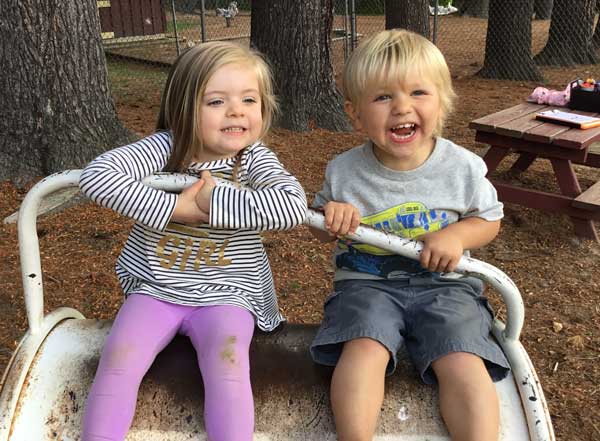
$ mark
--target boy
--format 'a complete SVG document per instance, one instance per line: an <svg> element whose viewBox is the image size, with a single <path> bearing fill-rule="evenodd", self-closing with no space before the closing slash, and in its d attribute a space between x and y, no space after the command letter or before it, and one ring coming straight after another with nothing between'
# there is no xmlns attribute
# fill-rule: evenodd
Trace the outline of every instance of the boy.
<svg viewBox="0 0 600 441"><path fill-rule="evenodd" d="M332 241L356 230L360 222L389 232L423 241L424 247L418 262L369 246L344 239L339 241L335 250L336 273L334 279L335 292L325 302L325 318L310 349L316 363L335 365L331 388L331 399L339 440L372 440L384 393L384 377L394 371L398 349L405 346L423 381L439 384L441 413L453 440L496 441L498 437L499 405L493 382L505 377L509 368L503 353L490 335L492 317L480 280L451 274L465 250L484 246L497 235L503 213L494 188L485 177L486 167L480 157L439 136L455 97L448 68L440 51L425 38L404 30L389 30L368 38L353 53L345 69L343 82L346 109L355 129L368 135L367 142L340 155L328 164L323 189L316 195L313 206L323 208L328 232L310 229L321 241Z"/></svg>

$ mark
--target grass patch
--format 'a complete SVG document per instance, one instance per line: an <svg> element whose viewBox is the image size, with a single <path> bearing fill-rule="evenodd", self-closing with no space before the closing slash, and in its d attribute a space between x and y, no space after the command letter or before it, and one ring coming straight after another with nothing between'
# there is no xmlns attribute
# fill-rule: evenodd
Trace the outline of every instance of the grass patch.
<svg viewBox="0 0 600 441"><path fill-rule="evenodd" d="M113 96L116 98L134 93L138 93L143 94L149 91L160 90L162 89L166 80L168 72L165 68L118 60L107 60L107 66L109 79Z"/></svg>

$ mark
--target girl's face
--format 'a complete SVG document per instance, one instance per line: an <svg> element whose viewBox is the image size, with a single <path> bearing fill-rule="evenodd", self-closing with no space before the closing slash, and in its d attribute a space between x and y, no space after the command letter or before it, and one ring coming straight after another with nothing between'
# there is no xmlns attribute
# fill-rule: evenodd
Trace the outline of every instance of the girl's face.
<svg viewBox="0 0 600 441"><path fill-rule="evenodd" d="M236 64L229 64L217 69L207 83L204 94L201 98L200 113L200 127L202 136L203 150L194 160L198 162L204 162L232 157L245 147L257 141L262 129L262 111L261 98L257 76L253 69L248 66Z"/></svg>
<svg viewBox="0 0 600 441"><path fill-rule="evenodd" d="M356 107L347 101L346 107L355 128L368 136L373 143L374 153L381 163L388 168L395 170L411 170L422 165L432 152L435 140L434 133L441 116L441 105L439 93L436 85L412 69L407 72L406 77L400 80L390 81L367 92L362 98Z"/></svg>

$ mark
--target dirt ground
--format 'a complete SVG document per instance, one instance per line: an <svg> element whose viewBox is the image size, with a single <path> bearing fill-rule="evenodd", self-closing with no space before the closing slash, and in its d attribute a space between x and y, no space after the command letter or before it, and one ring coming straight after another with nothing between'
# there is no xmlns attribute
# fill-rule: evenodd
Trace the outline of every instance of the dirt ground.
<svg viewBox="0 0 600 441"><path fill-rule="evenodd" d="M526 309L522 341L534 364L544 389L558 440L600 441L600 244L574 237L572 225L567 217L507 204L502 229L496 240L484 248L474 251L473 256L496 266L508 274L521 290ZM71 306L91 318L113 318L123 299L112 268L132 222L90 203L82 203L42 218L38 224L45 288L45 310L50 311L60 306ZM281 308L291 322L318 323L322 316L322 304L331 289L330 247L313 240L305 226L289 232L265 234L265 241L275 277ZM445 136L479 154L485 153L485 146L474 143L474 132L467 127L470 120L521 102L537 84L530 83L483 80L470 76L478 64L462 63L465 69L453 69L455 86L459 96L456 110L449 121ZM302 183L310 200L320 187L326 163L333 156L361 142L361 136L354 133L335 133L317 129L304 133L295 133L275 128L267 142ZM16 225L0 223L0 371L4 370L12 353L27 327L21 287ZM119 116L127 127L142 136L152 133L158 107L159 89L139 87L116 96ZM517 181L534 188L557 191L550 164L539 160ZM7 182L0 182L0 218L4 218L17 210L27 190L16 188ZM545 70L549 87L562 88L569 79L588 75L589 65L567 70ZM583 189L600 179L600 171L575 165ZM501 317L505 311L497 295L489 291L492 302Z"/></svg>

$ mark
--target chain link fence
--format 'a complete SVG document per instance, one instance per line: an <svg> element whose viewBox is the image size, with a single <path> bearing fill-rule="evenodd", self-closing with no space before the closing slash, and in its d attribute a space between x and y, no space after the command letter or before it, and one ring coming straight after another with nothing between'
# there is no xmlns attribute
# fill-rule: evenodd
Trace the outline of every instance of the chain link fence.
<svg viewBox="0 0 600 441"><path fill-rule="evenodd" d="M596 49L600 43L600 36L596 36L597 0L452 0L431 0L426 14L429 20L430 37L444 54L454 76L463 77L473 75L485 68L488 77L540 81L544 78L553 86L565 85L576 76L593 76ZM252 0L111 0L98 2L104 41L113 87L117 91L129 94L148 96L147 81L163 78L168 67L185 47L199 42L215 40L233 40L249 44ZM331 40L331 57L335 72L340 72L353 47L363 38L385 29L386 5L395 3L388 0L333 0L334 19ZM572 67L555 67L564 62ZM531 69L541 74L536 78ZM401 3L413 0L396 0Z"/></svg>

